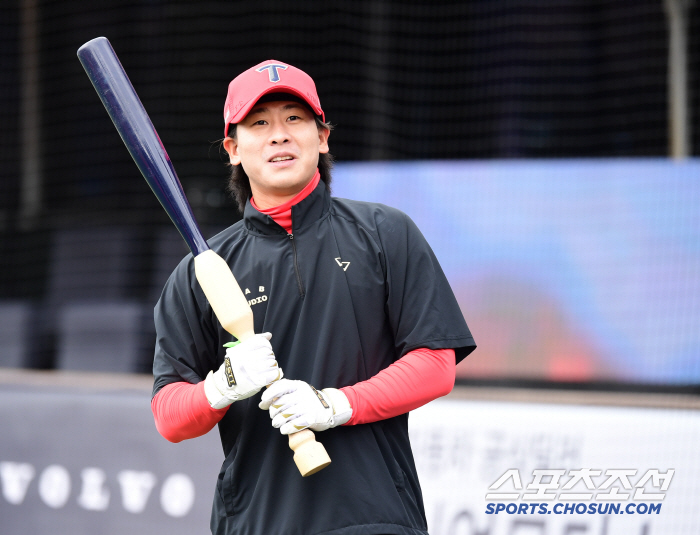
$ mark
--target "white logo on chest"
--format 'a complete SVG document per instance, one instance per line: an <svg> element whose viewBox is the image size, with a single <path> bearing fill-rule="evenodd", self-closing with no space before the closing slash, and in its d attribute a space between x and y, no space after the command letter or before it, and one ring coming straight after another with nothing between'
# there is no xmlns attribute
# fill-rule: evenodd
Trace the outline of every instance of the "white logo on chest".
<svg viewBox="0 0 700 535"><path fill-rule="evenodd" d="M348 261L341 261L341 257L336 257L338 258L335 258L336 263L343 268L343 271L347 271L348 266L349 268L350 262Z"/></svg>
<svg viewBox="0 0 700 535"><path fill-rule="evenodd" d="M248 303L251 307L256 304L267 301L268 299L267 295L261 295L263 296L256 297L248 300ZM252 292L247 288L246 288L244 293L247 297ZM263 292L265 291L265 287L263 286L259 286L259 289L258 287L259 292Z"/></svg>

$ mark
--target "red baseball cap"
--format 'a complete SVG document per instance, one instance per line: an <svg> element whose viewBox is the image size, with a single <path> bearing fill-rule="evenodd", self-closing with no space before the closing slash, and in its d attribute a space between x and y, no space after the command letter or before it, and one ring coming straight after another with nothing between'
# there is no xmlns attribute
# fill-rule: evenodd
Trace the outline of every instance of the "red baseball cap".
<svg viewBox="0 0 700 535"><path fill-rule="evenodd" d="M267 60L245 71L239 75L230 83L224 109L225 129L224 135L227 135L229 124L236 124L240 122L262 96L271 93L289 93L303 99L325 123L325 116L321 106L313 79L303 71L291 65L275 60Z"/></svg>

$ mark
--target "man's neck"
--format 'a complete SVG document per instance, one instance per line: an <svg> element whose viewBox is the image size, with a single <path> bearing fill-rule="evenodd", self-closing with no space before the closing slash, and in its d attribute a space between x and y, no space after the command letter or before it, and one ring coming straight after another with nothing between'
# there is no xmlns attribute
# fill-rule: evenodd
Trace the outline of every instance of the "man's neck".
<svg viewBox="0 0 700 535"><path fill-rule="evenodd" d="M255 201L255 204L259 209L264 210L279 206L288 202L296 196L306 185L306 183L297 190L289 194L278 194L274 192L253 191L253 197Z"/></svg>
<svg viewBox="0 0 700 535"><path fill-rule="evenodd" d="M310 195L313 190L317 187L320 180L320 174L317 170L310 182L296 195L284 203L268 208L263 208L258 205L255 197L251 198L251 205L259 211L271 217L279 225L284 228L290 235L292 231L292 206L300 202Z"/></svg>
<svg viewBox="0 0 700 535"><path fill-rule="evenodd" d="M254 188L252 182L251 185L252 194L254 201L254 206L259 210L268 210L273 208L280 207L291 201L305 189L316 177L318 170L312 176L312 177L291 193L287 193L283 194L272 191L262 191L257 188Z"/></svg>

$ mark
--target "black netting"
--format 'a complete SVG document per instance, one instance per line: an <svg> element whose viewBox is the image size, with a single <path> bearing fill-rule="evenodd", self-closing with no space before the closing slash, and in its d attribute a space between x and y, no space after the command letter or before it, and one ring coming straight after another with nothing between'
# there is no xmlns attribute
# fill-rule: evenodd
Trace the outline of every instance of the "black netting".
<svg viewBox="0 0 700 535"><path fill-rule="evenodd" d="M130 179L135 171L74 55L79 45L97 35L109 36L171 155L201 217L213 223L230 219L231 205L218 195L225 172L215 141L221 137L221 110L228 81L237 73L262 59L277 58L297 65L315 76L328 118L338 126L332 137L332 149L339 160L454 158L632 156L664 155L667 151L666 113L666 24L661 2L574 1L570 2L477 1L448 3L358 2L338 8L321 1L245 3L219 2L134 2L111 0L87 9L84 2L39 2L43 165L47 204L45 213L52 220L77 217L110 218L113 213L133 221L150 221L156 212L153 200L140 182ZM3 33L7 44L3 94L9 116L3 135L17 140L17 27L13 31ZM4 164L18 178L18 148L3 143Z"/></svg>
<svg viewBox="0 0 700 535"><path fill-rule="evenodd" d="M137 220L149 219L156 204L138 181L125 179L135 171L74 56L78 46L95 35L109 36L177 166L181 179L194 193L194 205L202 204L199 216L216 223L223 199L207 192L218 191L225 173L215 141L221 137L221 110L228 81L238 72L264 59L275 58L295 64L313 74L328 118L338 126L330 143L338 160L456 158L629 156L663 155L667 152L666 69L667 41L664 11L660 2L515 2L476 1L447 3L357 2L338 10L324 2L263 2L258 4L223 2L131 2L111 0L91 10L76 2L42 2L40 10L44 160L50 210L62 218L85 211L85 200L101 215L115 211Z"/></svg>
<svg viewBox="0 0 700 535"><path fill-rule="evenodd" d="M0 174L0 300L27 300L49 310L63 305L52 298L58 280L56 255L77 254L76 264L90 261L86 251L60 249L77 230L94 229L93 241L100 231L122 233L128 274L107 284L120 286L115 298L153 304L159 285L180 251L164 264L161 252L173 229L131 160L75 55L79 45L102 34L110 39L173 160L198 219L209 235L239 217L224 189L227 172L217 141L222 137L222 110L228 82L239 72L270 57L297 65L315 78L327 118L336 125L329 144L338 161L377 160L662 156L667 154L667 25L662 1L643 0L547 0L482 0L443 2L359 1L338 4L318 0L239 2L224 1L108 0L90 3L73 0L37 0L35 28L38 36L40 205L34 217L23 218L26 151L22 125L23 83L22 21L31 0L0 7ZM691 10L691 87L697 76L699 9ZM98 299L106 291L96 281L90 295ZM104 277L115 276L106 264Z"/></svg>

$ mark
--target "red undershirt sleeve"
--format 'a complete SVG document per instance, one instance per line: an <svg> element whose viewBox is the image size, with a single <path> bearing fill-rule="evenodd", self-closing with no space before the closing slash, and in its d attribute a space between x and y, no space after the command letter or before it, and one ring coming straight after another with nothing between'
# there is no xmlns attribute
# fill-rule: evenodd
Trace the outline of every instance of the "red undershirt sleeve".
<svg viewBox="0 0 700 535"><path fill-rule="evenodd" d="M455 354L453 349L432 350L425 348L419 348L408 353L400 359L368 380L340 389L347 397L353 410L352 417L345 425L353 425L376 422L406 413L450 392L455 383Z"/></svg>
<svg viewBox="0 0 700 535"><path fill-rule="evenodd" d="M378 421L406 413L450 392L454 386L455 374L455 358L453 349L435 350L420 348L409 353L370 379L341 389L348 399L353 410L353 415L345 425L354 425ZM204 383L192 384L185 382L177 382L165 386L154 397L151 404L157 430L163 437L172 442L178 442L204 435L214 427L227 412L228 407L218 410L210 407L204 392Z"/></svg>
<svg viewBox="0 0 700 535"><path fill-rule="evenodd" d="M204 392L204 381L196 384L181 382L172 383L165 386L153 397L151 405L156 427L160 434L170 442L179 442L206 434L223 418L229 407L217 410L211 407Z"/></svg>

